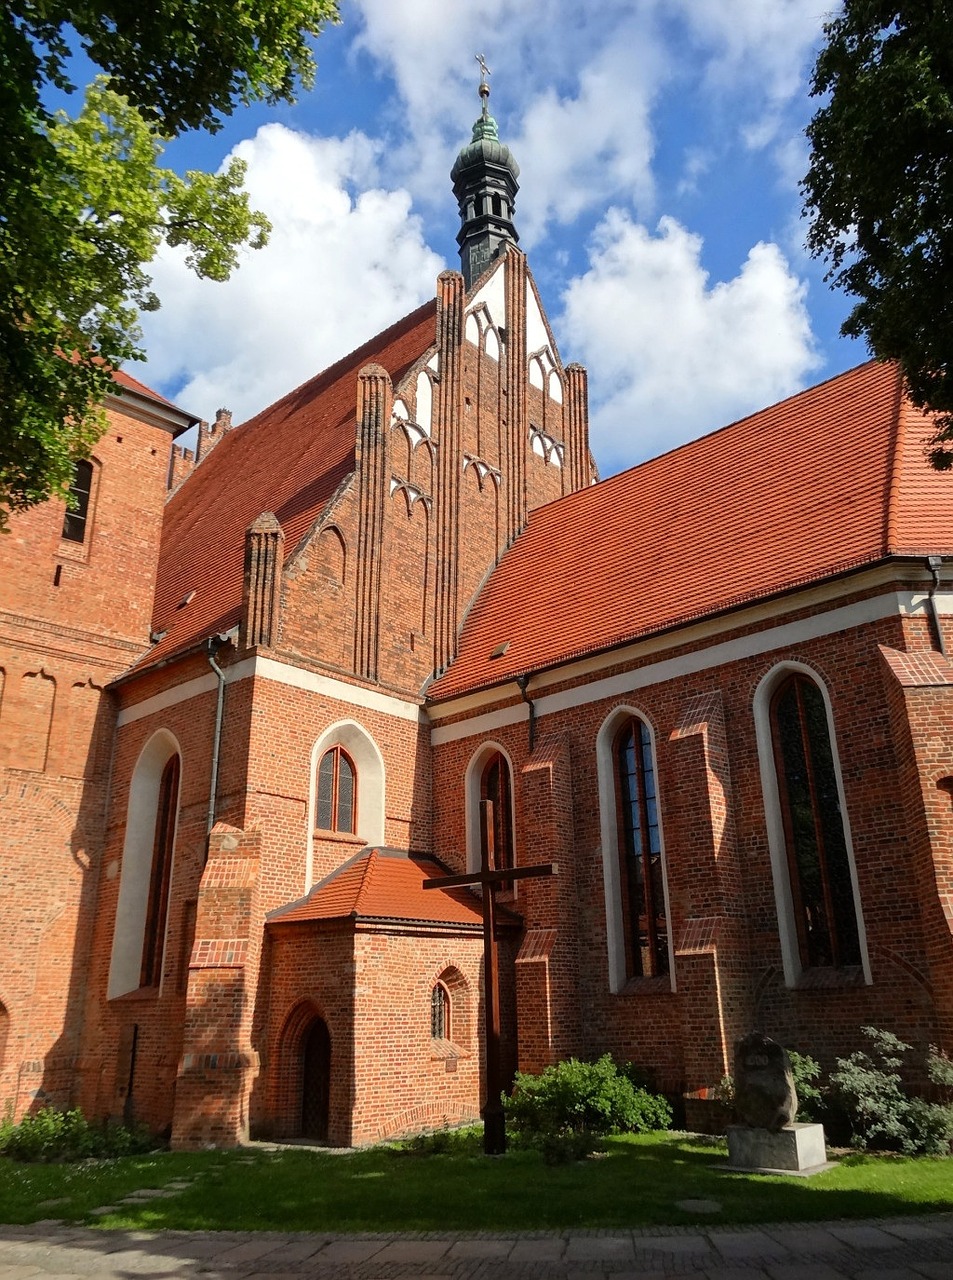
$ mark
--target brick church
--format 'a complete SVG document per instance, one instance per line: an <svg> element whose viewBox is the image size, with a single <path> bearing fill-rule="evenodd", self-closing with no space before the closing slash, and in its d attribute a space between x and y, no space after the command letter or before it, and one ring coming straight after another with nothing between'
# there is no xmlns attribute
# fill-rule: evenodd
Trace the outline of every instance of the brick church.
<svg viewBox="0 0 953 1280"><path fill-rule="evenodd" d="M192 452L172 443L195 419L125 374L117 374L106 433L75 473L73 505L52 502L16 516L0 545L0 1108L77 1104L91 1116L136 1117L185 1147L269 1136L355 1144L478 1116L484 1088L481 901L470 888L423 890L424 880L476 868L490 836L497 867L557 863L556 877L519 881L498 903L503 1052L507 1072L606 1051L639 1064L704 1127L736 1037L756 1026L829 1064L869 1022L953 1052L953 559L953 481L925 464L926 419L908 404L894 368L871 363L598 484L589 450L586 371L563 365L513 222L518 169L486 108L482 112L452 169L462 270L440 275L434 299L239 427L221 410ZM481 832L481 801L490 799L493 828Z"/></svg>

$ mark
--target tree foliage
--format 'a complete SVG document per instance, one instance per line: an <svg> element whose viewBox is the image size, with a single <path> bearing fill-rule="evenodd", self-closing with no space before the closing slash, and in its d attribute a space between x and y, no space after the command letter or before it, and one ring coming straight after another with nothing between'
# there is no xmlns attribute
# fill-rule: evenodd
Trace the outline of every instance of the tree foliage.
<svg viewBox="0 0 953 1280"><path fill-rule="evenodd" d="M857 299L841 330L846 336L864 336L875 357L899 361L914 403L938 413L931 461L942 470L953 465L953 77L953 4L948 0L845 0L842 12L825 26L826 42L813 69L812 94L826 97L807 130L813 156L803 186L806 212L812 219L807 242L812 255L828 260L830 280Z"/></svg>
<svg viewBox="0 0 953 1280"><path fill-rule="evenodd" d="M298 85L310 86L315 68L309 40L326 21L337 20L336 0L240 0L228 5L218 0L111 0L93 5L52 0L9 0L0 17L0 277L0 525L5 510L29 506L67 487L74 459L88 452L103 427L101 405L116 367L140 354L137 312L157 307L147 268L161 242L187 247L187 262L201 277L227 279L243 246L260 247L268 237L268 220L248 207L242 162L234 160L217 176L193 171L183 177L157 164L166 140L189 128L217 129L238 103L290 100ZM48 90L72 90L68 75L71 41L107 73L91 85L76 117L46 108Z"/></svg>

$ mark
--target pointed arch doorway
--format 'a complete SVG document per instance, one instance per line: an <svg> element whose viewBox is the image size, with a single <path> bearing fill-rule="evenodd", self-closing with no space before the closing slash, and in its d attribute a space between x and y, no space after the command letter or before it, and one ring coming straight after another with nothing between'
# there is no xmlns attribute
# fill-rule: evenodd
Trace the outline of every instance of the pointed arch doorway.
<svg viewBox="0 0 953 1280"><path fill-rule="evenodd" d="M300 1129L301 1137L323 1142L328 1140L331 1062L331 1042L327 1024L320 1016L315 1016L305 1029L301 1041L301 1074Z"/></svg>

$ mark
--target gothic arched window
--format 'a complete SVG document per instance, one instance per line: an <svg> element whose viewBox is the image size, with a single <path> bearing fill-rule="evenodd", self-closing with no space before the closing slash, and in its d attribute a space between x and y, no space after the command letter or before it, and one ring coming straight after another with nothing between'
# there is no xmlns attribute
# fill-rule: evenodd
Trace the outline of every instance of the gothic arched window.
<svg viewBox="0 0 953 1280"><path fill-rule="evenodd" d="M449 992L444 984L439 981L433 987L431 997L431 1035L433 1039L449 1040L451 1036L451 1004Z"/></svg>
<svg viewBox="0 0 953 1280"><path fill-rule="evenodd" d="M319 764L317 780L317 827L322 830L350 833L356 832L356 771L350 758L340 746L334 746L323 755Z"/></svg>
<svg viewBox="0 0 953 1280"><path fill-rule="evenodd" d="M861 953L853 885L843 817L841 809L825 701L819 686L806 675L796 671L783 680L773 694L770 709L772 739L799 951L803 967L835 967L861 964Z"/></svg>
<svg viewBox="0 0 953 1280"><path fill-rule="evenodd" d="M626 977L662 976L669 973L668 924L666 910L655 769L650 731L646 723L636 716L625 721L615 740L616 795L618 808L618 839Z"/></svg>
<svg viewBox="0 0 953 1280"><path fill-rule="evenodd" d="M140 978L140 987L157 987L160 983L171 884L172 864L178 800L180 769L179 756L175 753L166 763L160 779L153 848L152 865L147 901Z"/></svg>
<svg viewBox="0 0 953 1280"><path fill-rule="evenodd" d="M512 792L509 764L501 752L496 751L488 760L482 772L480 798L493 802L493 833L494 865L497 871L514 867Z"/></svg>

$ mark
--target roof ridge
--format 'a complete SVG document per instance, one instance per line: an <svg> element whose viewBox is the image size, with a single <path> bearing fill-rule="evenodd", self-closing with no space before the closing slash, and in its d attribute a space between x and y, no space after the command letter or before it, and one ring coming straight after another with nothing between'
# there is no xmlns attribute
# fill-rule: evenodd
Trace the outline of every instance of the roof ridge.
<svg viewBox="0 0 953 1280"><path fill-rule="evenodd" d="M884 553L888 554L897 542L896 530L899 517L900 493L902 485L903 441L906 424L906 398L904 394L903 375L896 366L896 390L894 408L894 420L887 451L887 468L883 534Z"/></svg>
<svg viewBox="0 0 953 1280"><path fill-rule="evenodd" d="M293 397L304 388L327 379L329 383L333 381L355 363L364 351L377 351L388 343L393 335L405 328L410 329L428 308L436 309L436 297L427 300L345 354L329 365L321 369L265 406L251 417L238 424L240 429L254 422L283 402ZM434 338L432 345L436 345L436 332Z"/></svg>
<svg viewBox="0 0 953 1280"><path fill-rule="evenodd" d="M598 490L604 493L606 487L621 482L633 472L653 466L678 454L698 448L715 437L737 428L747 422L782 409L799 398L819 392L824 388L871 366L893 363L870 359L830 377L818 383L803 387L778 401L771 403L720 426L712 429L601 479L594 485L587 485L555 498L532 509L529 513L527 522L556 506L569 504L575 500L584 500L584 496ZM506 550L517 542L515 537Z"/></svg>

